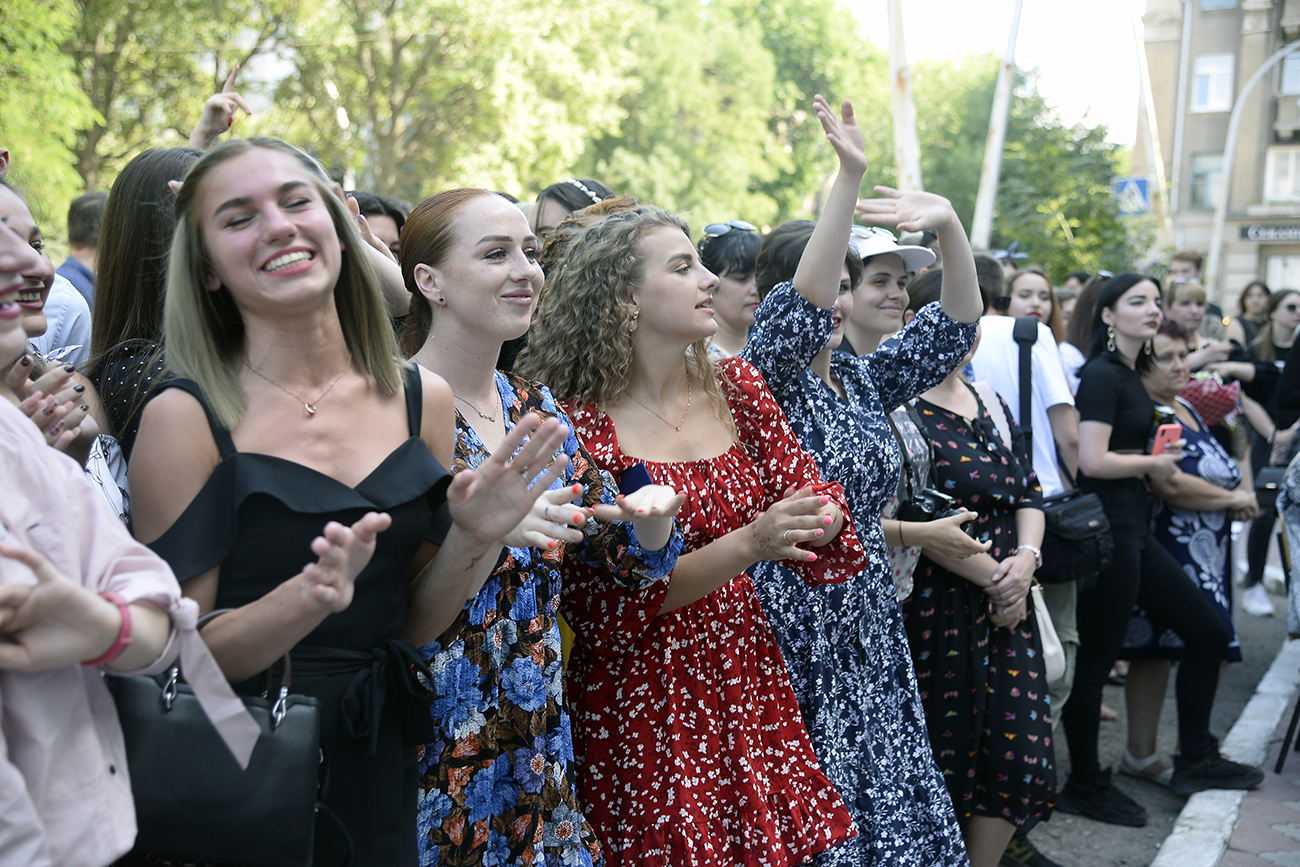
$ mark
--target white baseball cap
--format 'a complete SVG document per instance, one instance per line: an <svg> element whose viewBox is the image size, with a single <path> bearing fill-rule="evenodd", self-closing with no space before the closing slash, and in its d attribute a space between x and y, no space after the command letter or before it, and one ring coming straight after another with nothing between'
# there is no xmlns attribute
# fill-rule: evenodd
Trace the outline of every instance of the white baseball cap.
<svg viewBox="0 0 1300 867"><path fill-rule="evenodd" d="M891 253L900 256L907 271L915 272L934 263L937 258L935 253L926 247L910 245L900 245L895 235L887 229L854 225L851 230L850 245L863 260L880 254Z"/></svg>

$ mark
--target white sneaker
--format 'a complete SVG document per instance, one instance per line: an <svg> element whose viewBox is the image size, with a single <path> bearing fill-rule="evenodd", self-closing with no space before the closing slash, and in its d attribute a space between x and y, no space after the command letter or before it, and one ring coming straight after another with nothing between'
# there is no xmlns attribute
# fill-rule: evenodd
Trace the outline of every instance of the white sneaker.
<svg viewBox="0 0 1300 867"><path fill-rule="evenodd" d="M1246 613L1259 617L1273 617L1274 609L1266 591L1262 584L1258 584L1242 591L1241 598L1241 607Z"/></svg>
<svg viewBox="0 0 1300 867"><path fill-rule="evenodd" d="M1262 583L1268 593L1279 595L1285 595L1286 591L1285 576L1280 567L1270 566L1266 568Z"/></svg>

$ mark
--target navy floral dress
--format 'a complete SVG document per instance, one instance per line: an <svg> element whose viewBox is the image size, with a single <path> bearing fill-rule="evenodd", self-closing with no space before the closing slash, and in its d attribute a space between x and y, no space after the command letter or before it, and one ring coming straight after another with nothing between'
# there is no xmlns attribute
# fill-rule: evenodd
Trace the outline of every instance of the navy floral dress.
<svg viewBox="0 0 1300 867"><path fill-rule="evenodd" d="M1010 629L993 626L987 597L981 588L929 560L923 553L914 575L914 593L904 605L907 631L935 755L959 815L997 817L1026 828L1050 816L1056 785L1048 689L1041 645L1032 618ZM978 419L969 420L919 398L914 405L933 445L935 473L941 490L980 516L973 521L975 537L993 541L989 554L1000 561L1011 555L1016 547L1015 511L1021 508L1041 508L1041 491L1023 447L1024 439L1018 427L1013 431L1014 454L1005 445L982 402ZM1004 417L1013 417L1003 402Z"/></svg>
<svg viewBox="0 0 1300 867"><path fill-rule="evenodd" d="M844 583L811 588L780 562L762 562L753 567L754 584L788 667L806 726L823 769L844 797L860 835L816 857L817 865L909 865L933 867L968 864L953 808L932 755L880 520L883 508L897 489L902 465L897 443L885 413L938 383L959 363L973 343L975 328L948 317L937 303L925 307L913 322L871 354L861 357L834 352L830 368L849 399L842 399L808 367L834 331L830 311L811 305L788 282L774 287L756 313L756 324L742 355L762 372L803 447L815 458L824 477L841 483L868 559L867 567Z"/></svg>
<svg viewBox="0 0 1300 867"><path fill-rule="evenodd" d="M417 818L420 865L429 865L578 865L592 867L602 863L599 842L579 809L573 782L573 741L563 688L560 636L557 623L563 557L576 557L633 589L648 586L669 575L683 547L678 529L663 550L650 553L640 548L631 523L604 524L591 519L585 527L586 540L552 550L506 547L492 576L443 635L420 650L434 676L433 715L439 739L419 749L420 794ZM497 371L496 377L508 431L529 411L568 423L545 386ZM582 506L613 502L618 490L609 474L598 470L572 433L561 450L570 457L569 468L551 488L583 484ZM480 439L458 412L454 473L480 465L490 456Z"/></svg>
<svg viewBox="0 0 1300 867"><path fill-rule="evenodd" d="M1242 652L1232 619L1231 591L1229 581L1230 523L1226 511L1199 511L1177 507L1156 498L1152 521L1153 534L1177 561L1189 578L1199 587L1228 627L1232 636L1225 657L1228 662L1241 662ZM1183 437L1186 441L1178 467L1183 472L1202 478L1230 491L1242 483L1242 472L1229 454L1218 442L1190 404L1178 398L1197 420L1200 431L1184 425ZM1184 642L1169 626L1136 604L1121 655L1124 659L1181 659L1185 650Z"/></svg>

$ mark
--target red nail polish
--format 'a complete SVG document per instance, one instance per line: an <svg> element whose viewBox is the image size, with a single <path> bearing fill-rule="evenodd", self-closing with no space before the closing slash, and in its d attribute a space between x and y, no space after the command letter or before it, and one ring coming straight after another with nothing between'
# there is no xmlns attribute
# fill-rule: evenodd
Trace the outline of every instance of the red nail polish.
<svg viewBox="0 0 1300 867"><path fill-rule="evenodd" d="M579 523L584 521L584 516L580 513L575 515L574 520Z"/></svg>
<svg viewBox="0 0 1300 867"><path fill-rule="evenodd" d="M547 545L548 549L554 549L558 543L554 540L548 540Z"/></svg>
<svg viewBox="0 0 1300 867"><path fill-rule="evenodd" d="M573 493L577 494L582 492L582 486L579 484L574 484L571 489Z"/></svg>

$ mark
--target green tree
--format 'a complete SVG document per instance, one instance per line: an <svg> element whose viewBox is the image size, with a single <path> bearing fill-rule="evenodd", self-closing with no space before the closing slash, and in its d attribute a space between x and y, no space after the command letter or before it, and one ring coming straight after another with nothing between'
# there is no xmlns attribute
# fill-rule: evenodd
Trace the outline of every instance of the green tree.
<svg viewBox="0 0 1300 867"><path fill-rule="evenodd" d="M90 101L79 87L72 59L61 49L77 28L76 9L70 0L8 0L0 10L0 143L11 151L13 178L21 183L40 220L61 222L67 200L83 185L74 167L75 131L98 120Z"/></svg>
<svg viewBox="0 0 1300 867"><path fill-rule="evenodd" d="M1011 104L993 227L992 246L1003 249L1013 242L1057 282L1071 270L1122 270L1136 259L1136 250L1144 247L1144 238L1120 217L1109 187L1117 173L1121 148L1106 141L1106 128L1065 124L1037 90L1031 73L1019 72ZM927 188L948 197L968 228L973 215L999 61L993 54L971 54L964 57L916 64L916 93L923 171Z"/></svg>
<svg viewBox="0 0 1300 867"><path fill-rule="evenodd" d="M277 88L276 107L264 121L288 130L330 164L355 176L359 185L412 199L449 186L477 185L516 190L545 183L578 159L586 132L605 130L618 122L613 102L628 85L619 73L626 53L615 47L623 42L634 5L630 0L603 0L578 4L553 4L537 0L500 0L492 5L456 0L319 0L303 6L287 40L295 70Z"/></svg>
<svg viewBox="0 0 1300 867"><path fill-rule="evenodd" d="M217 4L197 0L75 0L79 12L76 30L68 40L68 52L75 58L82 88L99 117L78 129L75 149L78 171L87 189L107 188L123 164L147 147L184 145L207 97L217 90L236 61L243 63L272 44L289 14L288 0L223 0Z"/></svg>

